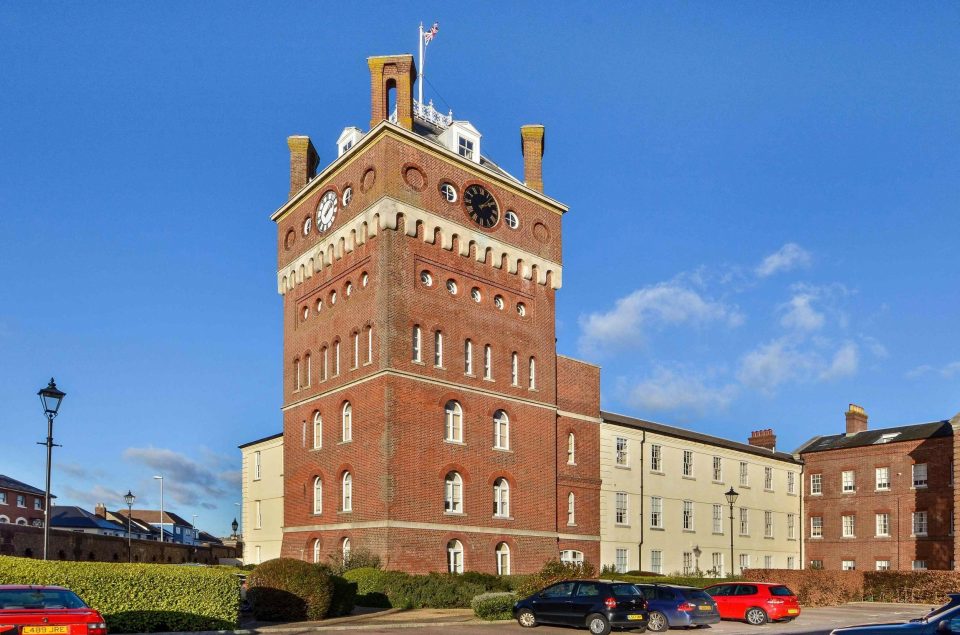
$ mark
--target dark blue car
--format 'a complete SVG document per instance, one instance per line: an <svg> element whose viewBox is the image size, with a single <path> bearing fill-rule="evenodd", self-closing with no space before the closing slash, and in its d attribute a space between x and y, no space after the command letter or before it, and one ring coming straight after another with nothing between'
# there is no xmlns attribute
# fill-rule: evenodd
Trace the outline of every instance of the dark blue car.
<svg viewBox="0 0 960 635"><path fill-rule="evenodd" d="M714 599L700 588L676 585L660 584L637 584L647 601L649 614L647 626L648 630L658 632L665 631L672 627L688 627L719 623L721 620L717 605Z"/></svg>
<svg viewBox="0 0 960 635"><path fill-rule="evenodd" d="M924 617L905 622L863 625L837 628L832 631L830 635L919 635L960 634L960 594L949 594L950 601L944 605L932 611Z"/></svg>

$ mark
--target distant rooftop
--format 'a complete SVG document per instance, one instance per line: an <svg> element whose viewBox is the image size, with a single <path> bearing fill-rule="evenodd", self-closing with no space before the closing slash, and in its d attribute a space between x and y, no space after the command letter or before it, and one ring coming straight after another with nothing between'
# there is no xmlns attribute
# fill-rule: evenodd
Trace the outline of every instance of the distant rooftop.
<svg viewBox="0 0 960 635"><path fill-rule="evenodd" d="M809 453L866 446L945 437L953 436L953 428L948 420L914 424L902 426L862 431L851 435L843 434L816 437L797 449L798 453Z"/></svg>
<svg viewBox="0 0 960 635"><path fill-rule="evenodd" d="M46 495L44 491L32 486L12 478L4 475L0 475L0 489L5 489L29 494L42 496ZM51 494L51 499L56 497Z"/></svg>

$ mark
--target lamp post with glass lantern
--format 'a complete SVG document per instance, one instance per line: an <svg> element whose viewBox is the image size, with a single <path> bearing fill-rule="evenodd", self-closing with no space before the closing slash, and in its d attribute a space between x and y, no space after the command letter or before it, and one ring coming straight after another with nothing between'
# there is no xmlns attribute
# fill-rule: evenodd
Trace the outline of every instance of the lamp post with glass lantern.
<svg viewBox="0 0 960 635"><path fill-rule="evenodd" d="M237 534L239 526L239 524L236 518L234 518L231 524L234 539L238 539L238 534Z"/></svg>
<svg viewBox="0 0 960 635"><path fill-rule="evenodd" d="M38 391L48 423L48 434L45 442L38 442L38 444L45 445L47 449L46 454L46 482L44 502L44 524L43 559L48 560L50 514L51 465L52 457L52 449L55 445L53 441L53 423L65 394L57 388L54 378L51 378L48 386Z"/></svg>
<svg viewBox="0 0 960 635"><path fill-rule="evenodd" d="M729 504L730 512L730 541L731 563L731 571L735 572L734 557L734 505L739 495L732 487L725 493L725 498Z"/></svg>
<svg viewBox="0 0 960 635"><path fill-rule="evenodd" d="M131 493L133 492L128 489L128 493L123 497L128 507L128 562L132 562L132 506L137 497Z"/></svg>

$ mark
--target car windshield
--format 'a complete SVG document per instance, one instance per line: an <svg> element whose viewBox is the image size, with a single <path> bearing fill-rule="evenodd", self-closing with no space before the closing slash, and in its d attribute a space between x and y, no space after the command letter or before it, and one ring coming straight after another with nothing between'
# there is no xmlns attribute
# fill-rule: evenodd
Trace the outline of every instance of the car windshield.
<svg viewBox="0 0 960 635"><path fill-rule="evenodd" d="M792 596L796 595L786 586L778 585L780 586L773 586L769 587L769 591L771 595L776 596Z"/></svg>
<svg viewBox="0 0 960 635"><path fill-rule="evenodd" d="M72 592L64 589L5 589L0 591L0 609L65 609L83 608L87 605L76 595Z"/></svg>
<svg viewBox="0 0 960 635"><path fill-rule="evenodd" d="M687 591L688 599L697 602L702 602L713 603L714 601L712 597L707 593L703 591L697 590L692 591Z"/></svg>
<svg viewBox="0 0 960 635"><path fill-rule="evenodd" d="M951 601L944 605L933 610L922 618L925 622L929 620L940 615L948 610L956 608L959 605L955 602Z"/></svg>
<svg viewBox="0 0 960 635"><path fill-rule="evenodd" d="M618 597L642 596L641 592L633 584L611 584L613 594Z"/></svg>

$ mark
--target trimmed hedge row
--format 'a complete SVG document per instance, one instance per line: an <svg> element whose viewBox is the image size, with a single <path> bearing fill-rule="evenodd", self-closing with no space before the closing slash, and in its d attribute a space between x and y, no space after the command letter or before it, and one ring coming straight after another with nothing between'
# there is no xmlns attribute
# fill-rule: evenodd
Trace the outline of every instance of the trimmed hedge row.
<svg viewBox="0 0 960 635"><path fill-rule="evenodd" d="M737 581L744 579L737 577L712 578L708 577L684 576L664 576L660 575L648 576L640 576L632 575L628 574L613 574L608 578L619 581L623 581L640 584L666 584L687 586L703 588L719 583Z"/></svg>
<svg viewBox="0 0 960 635"><path fill-rule="evenodd" d="M111 633L133 633L167 631L229 630L237 626L239 618L239 586L236 574L219 568L187 567L165 564L128 564L85 562L49 561L0 556L0 584L34 584L63 586L70 589L103 615Z"/></svg>
<svg viewBox="0 0 960 635"><path fill-rule="evenodd" d="M513 615L513 605L517 600L517 596L510 592L491 592L481 594L473 598L471 605L475 614L478 618L491 621L496 620L505 620L512 619Z"/></svg>
<svg viewBox="0 0 960 635"><path fill-rule="evenodd" d="M386 571L367 567L345 571L343 577L357 585L356 604L362 606L391 608L470 608L472 599L476 596L486 592L510 590L525 578L520 576L498 576L473 572L461 574L449 574L433 573L425 575L413 575L398 571Z"/></svg>
<svg viewBox="0 0 960 635"><path fill-rule="evenodd" d="M819 569L791 570L776 569L748 569L743 572L743 579L760 582L774 582L786 585L796 594L801 606L808 607L833 606L863 599L864 573L860 571L834 571Z"/></svg>
<svg viewBox="0 0 960 635"><path fill-rule="evenodd" d="M247 578L249 599L254 617L259 620L274 621L285 621L318 620L350 614L354 608L358 587L356 583L332 573L328 565L310 563L297 559L279 558L267 561L258 566Z"/></svg>
<svg viewBox="0 0 960 635"><path fill-rule="evenodd" d="M819 569L793 570L769 570L756 569L744 571L744 578L750 580L782 583L794 590L802 606L832 606L858 600L940 604L949 600L947 594L954 592L960 587L960 572L939 570L917 571L831 571Z"/></svg>

